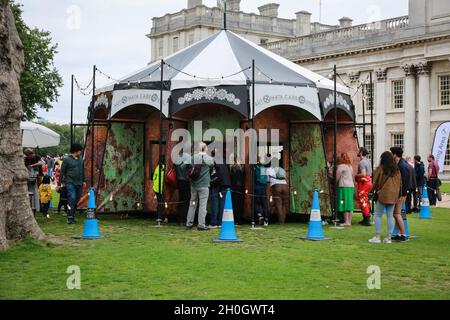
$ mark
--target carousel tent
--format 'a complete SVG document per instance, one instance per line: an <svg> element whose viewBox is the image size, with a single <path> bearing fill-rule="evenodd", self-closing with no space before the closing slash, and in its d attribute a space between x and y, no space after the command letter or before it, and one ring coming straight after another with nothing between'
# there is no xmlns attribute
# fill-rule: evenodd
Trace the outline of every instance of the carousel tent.
<svg viewBox="0 0 450 320"><path fill-rule="evenodd" d="M275 54L227 30L223 30L215 34L123 78L107 87L95 91L94 118L100 120L95 126L95 146L89 146L91 140L87 139L86 165L94 178L99 209L112 212L135 211L156 211L157 199L152 189L153 173L160 160L170 167L170 155L175 143L168 138L178 128L188 129L192 133L194 122L201 120L206 128L218 129L223 134L228 129L269 128L278 129L280 136L279 144L270 147L278 153L283 165L289 173L290 187L290 213L304 213L310 208L313 188L319 188L324 191L320 196L324 212L330 212L331 194L326 167L327 163L332 161L333 133L328 127L327 113L334 109L334 82ZM348 87L336 84L336 100L341 120L352 123L355 115ZM342 145L338 145L337 152L357 150L357 142L353 135L354 131L352 126L347 131L338 133ZM166 211L175 212L173 204L178 202L177 190L165 185L163 195ZM250 176L250 167L246 166L246 188L251 189ZM248 215L251 210L247 196L244 215ZM94 152L93 167L90 161L89 152Z"/></svg>
<svg viewBox="0 0 450 320"><path fill-rule="evenodd" d="M230 105L248 117L253 118L246 102L251 95L252 73L252 60L255 60L255 81L256 101L263 101L262 106L256 106L255 115L266 108L271 107L265 102L269 93L291 97L298 98L297 106L305 109L321 121L334 104L334 82L271 52L227 30L223 30L193 45L175 53L164 59L163 79L164 83L164 98L163 112L165 116L169 116L183 107L179 102L187 102L185 98L189 99L194 92L188 89L201 88L222 87L228 92L231 85L237 99L230 100ZM98 93L114 90L115 94L111 116L127 106L122 102L131 89L149 90L149 95L158 94L161 84L161 61L155 61L143 69L123 78L116 84L100 89ZM338 108L342 109L354 118L353 108L347 87L337 84L338 95L337 100ZM203 92L203 98L211 99L213 95L230 98L223 90L219 92L210 91ZM201 92L197 90L193 99L198 102ZM159 109L159 99L153 99L153 105ZM280 103L287 102L274 99L274 103ZM174 96L171 100L169 107L169 97Z"/></svg>

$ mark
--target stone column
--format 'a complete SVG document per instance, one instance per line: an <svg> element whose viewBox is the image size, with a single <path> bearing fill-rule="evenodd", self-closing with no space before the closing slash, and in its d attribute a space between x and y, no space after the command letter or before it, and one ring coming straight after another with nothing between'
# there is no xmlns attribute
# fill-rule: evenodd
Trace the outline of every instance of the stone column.
<svg viewBox="0 0 450 320"><path fill-rule="evenodd" d="M375 142L374 146L375 164L385 150L386 152L386 89L387 73L387 69L379 69L376 73L377 81L375 85L376 87L376 99L375 97L376 105L374 111L376 111L375 124Z"/></svg>
<svg viewBox="0 0 450 320"><path fill-rule="evenodd" d="M416 152L416 92L415 88L416 84L415 75L415 66L411 64L406 64L401 66L406 76L404 91L404 154L408 156L414 156Z"/></svg>
<svg viewBox="0 0 450 320"><path fill-rule="evenodd" d="M417 72L419 80L418 86L418 142L417 146L418 154L424 159L430 153L432 148L431 143L431 134L431 122L430 99L430 78L431 64L427 62L422 62L417 65Z"/></svg>

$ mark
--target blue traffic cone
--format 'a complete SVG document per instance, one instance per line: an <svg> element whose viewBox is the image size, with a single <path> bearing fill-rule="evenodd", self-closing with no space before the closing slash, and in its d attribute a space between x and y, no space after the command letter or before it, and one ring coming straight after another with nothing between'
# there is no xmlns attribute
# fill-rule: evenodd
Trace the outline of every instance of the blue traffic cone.
<svg viewBox="0 0 450 320"><path fill-rule="evenodd" d="M83 222L85 222L84 231L82 237L83 238L88 239L101 238L101 235L99 231L98 225L98 221L95 217L95 212L96 206L94 188L90 189L88 204L87 213L87 219Z"/></svg>
<svg viewBox="0 0 450 320"><path fill-rule="evenodd" d="M408 221L406 217L406 206L404 202L402 209L402 213L404 226L407 238L408 237L410 237L410 235L408 225ZM398 235L398 231L397 226L396 224L392 235L394 237Z"/></svg>
<svg viewBox="0 0 450 320"><path fill-rule="evenodd" d="M430 219L432 218L430 210L430 205L428 195L427 187L428 186L424 185L422 196L422 200L420 208L419 217L421 219Z"/></svg>
<svg viewBox="0 0 450 320"><path fill-rule="evenodd" d="M222 225L220 233L218 239L213 239L214 242L240 242L243 240L238 239L235 230L234 218L233 213L231 194L230 189L227 189L223 216L222 221Z"/></svg>
<svg viewBox="0 0 450 320"><path fill-rule="evenodd" d="M314 191L311 212L309 226L308 233L306 237L303 239L312 240L326 240L323 233L322 226L322 221L320 211L320 207L318 190L316 188Z"/></svg>

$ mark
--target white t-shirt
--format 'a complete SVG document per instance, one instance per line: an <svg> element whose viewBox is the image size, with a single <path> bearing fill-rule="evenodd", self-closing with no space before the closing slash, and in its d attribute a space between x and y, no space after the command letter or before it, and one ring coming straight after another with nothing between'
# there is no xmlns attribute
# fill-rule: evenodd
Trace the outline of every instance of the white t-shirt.
<svg viewBox="0 0 450 320"><path fill-rule="evenodd" d="M277 179L276 176L276 169L271 167L267 169L266 173L268 177L268 181L269 181L271 187L278 184L282 185L286 185L287 183L285 179Z"/></svg>

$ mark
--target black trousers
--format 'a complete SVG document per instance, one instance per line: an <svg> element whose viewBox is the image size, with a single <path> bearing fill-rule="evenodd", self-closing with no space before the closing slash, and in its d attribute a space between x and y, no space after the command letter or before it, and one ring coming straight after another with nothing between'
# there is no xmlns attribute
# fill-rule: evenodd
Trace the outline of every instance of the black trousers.
<svg viewBox="0 0 450 320"><path fill-rule="evenodd" d="M48 214L49 206L50 206L50 202L46 202L48 203L41 203L41 213L42 213L44 217Z"/></svg>
<svg viewBox="0 0 450 320"><path fill-rule="evenodd" d="M266 190L265 188L261 189L256 189L255 187L255 197L254 201L255 205L255 219L259 219L259 214L261 214L262 212L265 222L268 222L269 218L269 211L267 195Z"/></svg>
<svg viewBox="0 0 450 320"><path fill-rule="evenodd" d="M245 186L235 186L231 188L233 192L231 193L234 219L236 223L241 224L242 222L242 216L244 211L245 199Z"/></svg>
<svg viewBox="0 0 450 320"><path fill-rule="evenodd" d="M436 205L437 201L435 191L437 188L437 179L430 179L428 182L427 187L428 185L428 196L431 207L432 206Z"/></svg>
<svg viewBox="0 0 450 320"><path fill-rule="evenodd" d="M181 202L177 204L177 212L178 222L181 223L185 224L189 207L189 203L191 194L190 188L190 184L188 181L184 180L178 180L179 192L179 200L177 201Z"/></svg>

